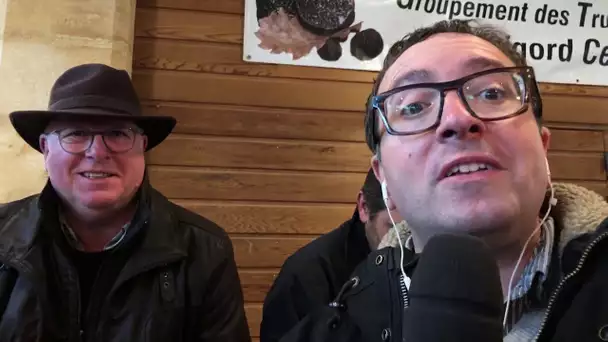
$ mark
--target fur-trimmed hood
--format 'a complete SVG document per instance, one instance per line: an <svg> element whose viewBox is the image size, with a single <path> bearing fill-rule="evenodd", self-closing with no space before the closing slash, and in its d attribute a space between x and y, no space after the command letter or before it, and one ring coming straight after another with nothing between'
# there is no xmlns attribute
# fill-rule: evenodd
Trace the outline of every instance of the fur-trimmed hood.
<svg viewBox="0 0 608 342"><path fill-rule="evenodd" d="M560 224L563 228L560 233L559 240L559 245L560 253L568 242L581 235L595 230L608 215L608 202L599 194L581 186L569 183L553 183L557 204L551 211L550 216L555 220L556 224ZM390 246L397 247L399 243L395 229L390 229L380 242L378 249ZM404 220L396 226L403 244L410 235L410 229L406 222Z"/></svg>

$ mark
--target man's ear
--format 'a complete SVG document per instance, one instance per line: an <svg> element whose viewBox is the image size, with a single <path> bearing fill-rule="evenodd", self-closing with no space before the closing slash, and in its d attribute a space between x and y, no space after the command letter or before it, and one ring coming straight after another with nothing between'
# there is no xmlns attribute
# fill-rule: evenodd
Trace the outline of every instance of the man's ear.
<svg viewBox="0 0 608 342"><path fill-rule="evenodd" d="M369 213L365 197L362 191L359 191L357 199L357 209L361 222L366 223L368 222L369 218Z"/></svg>
<svg viewBox="0 0 608 342"><path fill-rule="evenodd" d="M48 140L46 135L45 134L41 134L39 137L39 147L42 152L43 155L46 159L46 157L48 153Z"/></svg>
<svg viewBox="0 0 608 342"><path fill-rule="evenodd" d="M143 151L146 151L148 144L148 139L147 135L142 135L141 138L142 136Z"/></svg>
<svg viewBox="0 0 608 342"><path fill-rule="evenodd" d="M372 169L377 179L381 186L384 181L385 183L385 177L383 169L381 165L380 166L380 161L376 154L374 154L371 159L371 161ZM386 188L386 193L388 198L385 200L385 204L388 210L395 210L396 208L391 199L390 198L390 192Z"/></svg>
<svg viewBox="0 0 608 342"><path fill-rule="evenodd" d="M376 178L380 183L385 179L384 177L382 168L380 164L380 161L377 154L374 154L371 158L371 166L373 171Z"/></svg>
<svg viewBox="0 0 608 342"><path fill-rule="evenodd" d="M547 152L550 144L551 134L550 129L544 126L542 127L541 128L541 133L540 131L541 136L541 140L546 154Z"/></svg>

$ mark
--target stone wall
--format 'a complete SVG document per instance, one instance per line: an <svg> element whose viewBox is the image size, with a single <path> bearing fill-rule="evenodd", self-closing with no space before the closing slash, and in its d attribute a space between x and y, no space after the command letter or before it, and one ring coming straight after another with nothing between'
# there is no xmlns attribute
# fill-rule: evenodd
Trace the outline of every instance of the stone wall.
<svg viewBox="0 0 608 342"><path fill-rule="evenodd" d="M66 69L79 64L93 62L103 63L131 71L135 12L135 0L0 0L0 203L20 198L40 191L46 180L41 155L23 142L14 131L8 119L8 114L14 110L46 108L50 89L56 78Z"/></svg>

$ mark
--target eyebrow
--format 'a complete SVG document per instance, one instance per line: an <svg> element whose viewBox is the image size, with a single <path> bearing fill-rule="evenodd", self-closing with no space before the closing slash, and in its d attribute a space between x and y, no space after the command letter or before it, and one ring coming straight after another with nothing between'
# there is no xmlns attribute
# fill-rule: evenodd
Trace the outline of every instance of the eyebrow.
<svg viewBox="0 0 608 342"><path fill-rule="evenodd" d="M394 80L392 88L402 86L407 84L427 82L434 79L435 77L434 73L430 70L426 69L413 69L398 77Z"/></svg>
<svg viewBox="0 0 608 342"><path fill-rule="evenodd" d="M461 65L466 70L473 72L496 68L503 68L507 66L505 64L497 60L485 57L480 56L476 56L468 59Z"/></svg>
<svg viewBox="0 0 608 342"><path fill-rule="evenodd" d="M413 69L398 77L394 81L392 86L393 88L415 83L431 82L436 79L435 73L431 70L427 69ZM497 60L480 56L474 56L476 57L469 58L463 63L461 64L461 68L472 73L489 69L506 67L505 64Z"/></svg>

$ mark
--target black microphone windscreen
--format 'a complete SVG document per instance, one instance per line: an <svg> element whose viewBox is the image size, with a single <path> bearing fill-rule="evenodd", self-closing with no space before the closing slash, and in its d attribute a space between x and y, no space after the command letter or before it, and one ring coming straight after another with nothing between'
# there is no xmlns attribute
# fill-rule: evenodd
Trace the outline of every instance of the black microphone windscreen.
<svg viewBox="0 0 608 342"><path fill-rule="evenodd" d="M482 341L486 342L503 341L502 328L503 298L500 277L496 260L487 245L479 239L469 235L453 234L443 234L431 238L423 249L412 277L409 293L410 303L404 314L404 340L409 342L462 341Z"/></svg>

